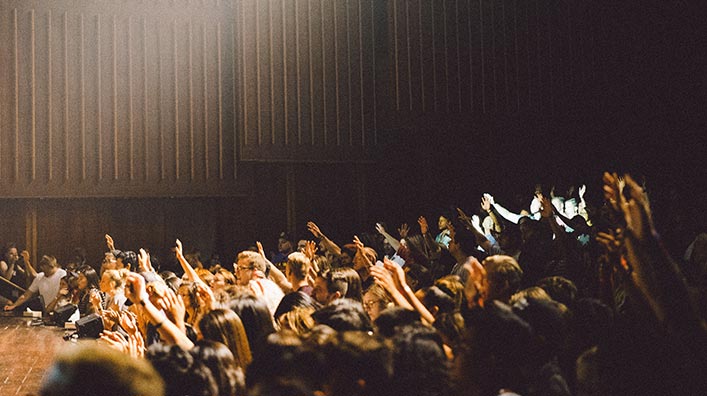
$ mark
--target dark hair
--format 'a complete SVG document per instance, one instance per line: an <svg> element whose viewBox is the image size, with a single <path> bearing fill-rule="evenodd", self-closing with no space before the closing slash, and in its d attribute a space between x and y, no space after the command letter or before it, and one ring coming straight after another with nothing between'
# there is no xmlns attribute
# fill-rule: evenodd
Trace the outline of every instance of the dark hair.
<svg viewBox="0 0 707 396"><path fill-rule="evenodd" d="M212 375L218 384L218 395L233 396L245 394L245 380L243 370L237 363L233 355L228 347L220 342L204 339L197 342L195 346L191 351L194 356L211 370Z"/></svg>
<svg viewBox="0 0 707 396"><path fill-rule="evenodd" d="M362 283L359 274L353 269L349 267L335 268L321 275L322 278L326 281L328 294L339 292L342 298L346 298L362 302Z"/></svg>
<svg viewBox="0 0 707 396"><path fill-rule="evenodd" d="M398 306L394 306L386 309L380 313L379 317L374 321L378 333L385 337L391 337L394 335L397 328L403 326L412 324L421 320L418 312L406 309Z"/></svg>
<svg viewBox="0 0 707 396"><path fill-rule="evenodd" d="M266 302L262 299L250 294L242 294L232 299L229 303L229 308L235 312L240 318L246 331L252 354L254 359L262 352L267 336L275 331L273 319Z"/></svg>
<svg viewBox="0 0 707 396"><path fill-rule="evenodd" d="M333 394L339 396L366 395L370 396L385 395L390 392L390 379L392 372L391 352L384 341L380 338L367 332L351 331L345 331L339 333L324 346L323 350L328 368L325 379Z"/></svg>
<svg viewBox="0 0 707 396"><path fill-rule="evenodd" d="M274 317L276 321L284 314L291 311L296 307L319 308L319 304L316 303L313 298L302 292L296 291L287 294L283 297L275 310Z"/></svg>
<svg viewBox="0 0 707 396"><path fill-rule="evenodd" d="M100 281L98 274L95 269L87 265L85 265L78 268L77 272L83 275L87 278L88 282L87 289L93 288L98 289Z"/></svg>
<svg viewBox="0 0 707 396"><path fill-rule="evenodd" d="M164 271L159 274L164 281L170 289L176 293L178 293L179 288L182 282L180 278L172 271Z"/></svg>
<svg viewBox="0 0 707 396"><path fill-rule="evenodd" d="M241 319L236 313L229 309L215 309L206 313L201 319L198 325L204 339L220 342L226 345L232 353L237 365L244 368L251 362L252 358L249 341Z"/></svg>
<svg viewBox="0 0 707 396"><path fill-rule="evenodd" d="M165 396L210 396L218 394L218 386L210 369L203 363L199 360L194 358L189 352L176 345L169 345L161 343L155 343L150 346L146 353L146 357L164 380L165 380L166 388Z"/></svg>
<svg viewBox="0 0 707 396"><path fill-rule="evenodd" d="M452 297L447 294L434 285L430 287L425 289L425 293L422 301L424 305L428 308L428 310L436 306L438 309L434 316L437 316L438 314L454 312L455 308L455 302Z"/></svg>
<svg viewBox="0 0 707 396"><path fill-rule="evenodd" d="M338 331L369 331L373 329L369 318L360 302L349 299L343 298L337 299L313 314L312 316L316 323L327 325Z"/></svg>
<svg viewBox="0 0 707 396"><path fill-rule="evenodd" d="M548 293L553 300L563 303L568 307L573 307L578 290L574 283L569 279L559 276L551 276L539 280L536 284Z"/></svg>
<svg viewBox="0 0 707 396"><path fill-rule="evenodd" d="M403 327L392 337L393 347L393 372L391 388L396 390L398 395L447 395L451 393L450 369L443 347L442 339L434 329L419 323L415 323Z"/></svg>
<svg viewBox="0 0 707 396"><path fill-rule="evenodd" d="M463 229L457 229L454 237L454 241L459 244L459 248L467 255L471 255L475 253L477 244L475 236L469 230Z"/></svg>

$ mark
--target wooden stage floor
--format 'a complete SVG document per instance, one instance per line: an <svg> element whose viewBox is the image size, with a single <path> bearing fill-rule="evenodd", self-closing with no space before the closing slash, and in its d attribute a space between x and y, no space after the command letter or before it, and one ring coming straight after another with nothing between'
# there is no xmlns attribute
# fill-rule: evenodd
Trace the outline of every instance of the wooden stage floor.
<svg viewBox="0 0 707 396"><path fill-rule="evenodd" d="M71 343L63 340L65 330L61 328L48 326L31 326L31 318L0 316L0 396L21 395L38 395L39 388L45 371L51 363L55 352Z"/></svg>

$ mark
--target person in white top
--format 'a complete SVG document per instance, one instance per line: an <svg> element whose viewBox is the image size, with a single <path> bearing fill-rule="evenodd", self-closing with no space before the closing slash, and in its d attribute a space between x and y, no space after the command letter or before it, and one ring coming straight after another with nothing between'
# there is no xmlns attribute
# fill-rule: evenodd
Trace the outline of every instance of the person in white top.
<svg viewBox="0 0 707 396"><path fill-rule="evenodd" d="M18 298L14 303L8 303L4 308L5 311L11 311L22 305L37 295L41 295L44 301L45 307L52 301L59 291L61 279L66 275L66 271L60 268L55 257L44 255L39 263L40 272L23 295Z"/></svg>

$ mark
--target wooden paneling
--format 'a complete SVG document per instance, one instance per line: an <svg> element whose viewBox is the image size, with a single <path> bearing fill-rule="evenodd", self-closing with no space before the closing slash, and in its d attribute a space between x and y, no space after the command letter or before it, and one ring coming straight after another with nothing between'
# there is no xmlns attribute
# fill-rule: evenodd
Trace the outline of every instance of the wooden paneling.
<svg viewBox="0 0 707 396"><path fill-rule="evenodd" d="M375 0L244 0L238 2L241 91L242 160L326 161L352 161L365 160L370 154L370 147L377 142L376 99L377 91L375 33L376 27Z"/></svg>
<svg viewBox="0 0 707 396"><path fill-rule="evenodd" d="M565 114L576 111L577 96L587 95L577 88L590 89L597 81L594 72L596 65L594 27L585 17L587 6L576 2L500 0L389 0L390 55L392 60L391 108L403 114L397 119L427 113L462 113L472 117L536 112L542 115Z"/></svg>
<svg viewBox="0 0 707 396"><path fill-rule="evenodd" d="M231 1L61 1L3 1L0 5L0 66L4 72L0 77L0 183L12 196L144 196L234 195L244 190L236 182L238 174L235 108L235 12Z"/></svg>

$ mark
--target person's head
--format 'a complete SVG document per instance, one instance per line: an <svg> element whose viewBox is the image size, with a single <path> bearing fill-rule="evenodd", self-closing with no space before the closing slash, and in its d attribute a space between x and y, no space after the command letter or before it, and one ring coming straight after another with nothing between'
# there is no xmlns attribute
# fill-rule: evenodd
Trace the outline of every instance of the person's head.
<svg viewBox="0 0 707 396"><path fill-rule="evenodd" d="M454 301L456 310L460 310L464 299L464 285L461 281L460 277L456 275L448 275L438 279L434 283L434 285L444 292L448 294Z"/></svg>
<svg viewBox="0 0 707 396"><path fill-rule="evenodd" d="M438 229L441 231L448 229L450 223L450 219L446 216L444 215L440 215L438 219Z"/></svg>
<svg viewBox="0 0 707 396"><path fill-rule="evenodd" d="M287 330L299 335L307 334L316 324L312 316L316 310L314 307L297 306L277 317L278 324L280 325L281 330Z"/></svg>
<svg viewBox="0 0 707 396"><path fill-rule="evenodd" d="M282 315L287 313L291 311L297 307L305 307L318 308L319 306L314 299L307 294L302 292L295 291L287 294L282 298L275 311L273 316L277 321Z"/></svg>
<svg viewBox="0 0 707 396"><path fill-rule="evenodd" d="M268 335L275 332L274 321L267 304L265 300L257 297L251 294L241 294L232 299L227 306L238 315L242 322L249 342L253 358L257 357L262 350Z"/></svg>
<svg viewBox="0 0 707 396"><path fill-rule="evenodd" d="M179 287L178 294L181 296L188 313L191 310L195 310L199 308L198 291L197 284L192 282L182 282Z"/></svg>
<svg viewBox="0 0 707 396"><path fill-rule="evenodd" d="M91 395L134 396L160 396L165 395L165 383L155 369L145 359L133 359L122 353L100 344L88 343L69 346L61 350L55 357L53 362L46 372L39 392L40 396Z"/></svg>
<svg viewBox="0 0 707 396"><path fill-rule="evenodd" d="M284 232L283 232L279 234L278 243L278 252L284 254L288 254L293 252L293 244L288 234Z"/></svg>
<svg viewBox="0 0 707 396"><path fill-rule="evenodd" d="M102 261L102 266L100 267L104 270L113 269L117 269L117 260L113 253L111 252L106 252Z"/></svg>
<svg viewBox="0 0 707 396"><path fill-rule="evenodd" d="M216 341L225 344L231 351L238 366L244 368L251 362L252 356L249 343L244 326L239 316L230 309L216 309L208 312L202 317L198 324L201 336L207 340Z"/></svg>
<svg viewBox="0 0 707 396"><path fill-rule="evenodd" d="M372 248L368 247L364 247L363 249L358 251L354 256L353 261L353 269L359 272L359 274L368 270L369 263L375 263L377 259L377 255L376 251Z"/></svg>
<svg viewBox="0 0 707 396"><path fill-rule="evenodd" d="M574 283L569 279L559 276L554 276L548 277L542 279L537 282L537 286L541 288L554 300L564 304L568 307L573 307L578 291Z"/></svg>
<svg viewBox="0 0 707 396"><path fill-rule="evenodd" d="M218 386L218 395L224 395L228 396L244 394L245 390L245 382L243 369L237 363L230 349L223 343L211 340L203 339L197 342L191 352L197 359L209 368Z"/></svg>
<svg viewBox="0 0 707 396"><path fill-rule="evenodd" d="M305 239L299 239L297 243L297 251L302 252L306 249L307 243L308 241Z"/></svg>
<svg viewBox="0 0 707 396"><path fill-rule="evenodd" d="M400 328L392 338L393 350L393 371L391 388L396 390L399 395L408 395L412 394L425 396L440 395L446 395L451 393L450 369L441 338L435 329L419 323L415 323Z"/></svg>
<svg viewBox="0 0 707 396"><path fill-rule="evenodd" d="M234 275L229 271L223 268L218 268L215 272L213 277L209 285L214 291L221 291L228 287L236 284L236 279Z"/></svg>
<svg viewBox="0 0 707 396"><path fill-rule="evenodd" d="M110 293L118 291L122 289L125 283L125 278L127 274L127 270L108 270L104 271L100 281L100 290L106 293Z"/></svg>
<svg viewBox="0 0 707 396"><path fill-rule="evenodd" d="M59 265L55 257L48 255L43 255L38 265L39 269L47 276L51 276L59 269Z"/></svg>
<svg viewBox="0 0 707 396"><path fill-rule="evenodd" d="M100 281L98 274L92 267L86 265L79 268L78 271L79 276L78 279L78 289L84 291L82 290L98 289Z"/></svg>
<svg viewBox="0 0 707 396"><path fill-rule="evenodd" d="M331 394L339 396L370 396L385 395L390 392L390 380L392 372L391 351L380 337L366 332L354 331L345 331L340 333L324 347L325 360L327 364L327 371L325 387L331 390Z"/></svg>
<svg viewBox="0 0 707 396"><path fill-rule="evenodd" d="M541 288L536 286L534 286L519 291L511 296L509 303L509 305L513 305L526 299L530 298L540 300L548 301L553 299Z"/></svg>
<svg viewBox="0 0 707 396"><path fill-rule="evenodd" d="M287 278L293 285L293 287L296 287L296 283L300 282L305 279L311 266L311 261L307 256L300 252L295 252L288 255L286 266L286 274Z"/></svg>
<svg viewBox="0 0 707 396"><path fill-rule="evenodd" d="M381 312L375 322L377 333L384 337L388 338L392 337L396 333L398 328L415 323L421 322L420 314L416 311L411 310L397 306L393 306Z"/></svg>
<svg viewBox="0 0 707 396"><path fill-rule="evenodd" d="M344 298L338 299L317 311L312 315L317 324L323 324L331 327L338 331L372 331L372 325L369 318L360 302L353 300Z"/></svg>
<svg viewBox="0 0 707 396"><path fill-rule="evenodd" d="M210 396L218 394L218 385L210 369L203 363L189 352L177 345L171 345L163 343L154 343L147 350L145 357L164 380L166 387L165 396L180 396L184 395L197 396ZM100 391L94 394L108 394ZM125 354L122 359L126 359Z"/></svg>
<svg viewBox="0 0 707 396"><path fill-rule="evenodd" d="M461 258L468 257L473 253L477 246L476 239L473 234L469 231L464 229L460 229L455 231L454 236L449 243L449 252L458 260Z"/></svg>
<svg viewBox="0 0 707 396"><path fill-rule="evenodd" d="M486 271L486 275L482 281L480 293L484 301L488 302L494 300L498 300L507 304L510 300L511 296L519 290L523 272L516 260L512 257L503 255L494 255L487 258L483 261L483 265Z"/></svg>
<svg viewBox="0 0 707 396"><path fill-rule="evenodd" d="M264 272L267 265L264 258L259 253L251 251L243 251L238 254L236 263L234 264L234 268L237 282L236 283L241 286L247 286L251 280L255 279L256 275L255 276L256 271Z"/></svg>
<svg viewBox="0 0 707 396"><path fill-rule="evenodd" d="M392 300L388 292L383 287L378 284L374 283L366 291L363 297L363 307L372 322L376 320L382 311L388 307Z"/></svg>
<svg viewBox="0 0 707 396"><path fill-rule="evenodd" d="M336 268L322 274L315 279L315 284L312 295L318 303L325 305L339 298L349 298L360 302L362 299L362 286L360 276L356 271L349 267Z"/></svg>
<svg viewBox="0 0 707 396"><path fill-rule="evenodd" d="M452 297L447 294L437 287L433 285L432 287L426 288L422 290L424 295L421 300L422 302L432 315L436 317L440 314L445 313L452 313L455 309L455 302Z"/></svg>
<svg viewBox="0 0 707 396"><path fill-rule="evenodd" d="M4 251L4 259L9 265L18 261L20 256L19 255L18 250L15 244L11 242L6 245Z"/></svg>
<svg viewBox="0 0 707 396"><path fill-rule="evenodd" d="M163 271L159 273L159 274L166 284L176 293L178 293L179 288L181 284L181 280L174 272L170 271Z"/></svg>

